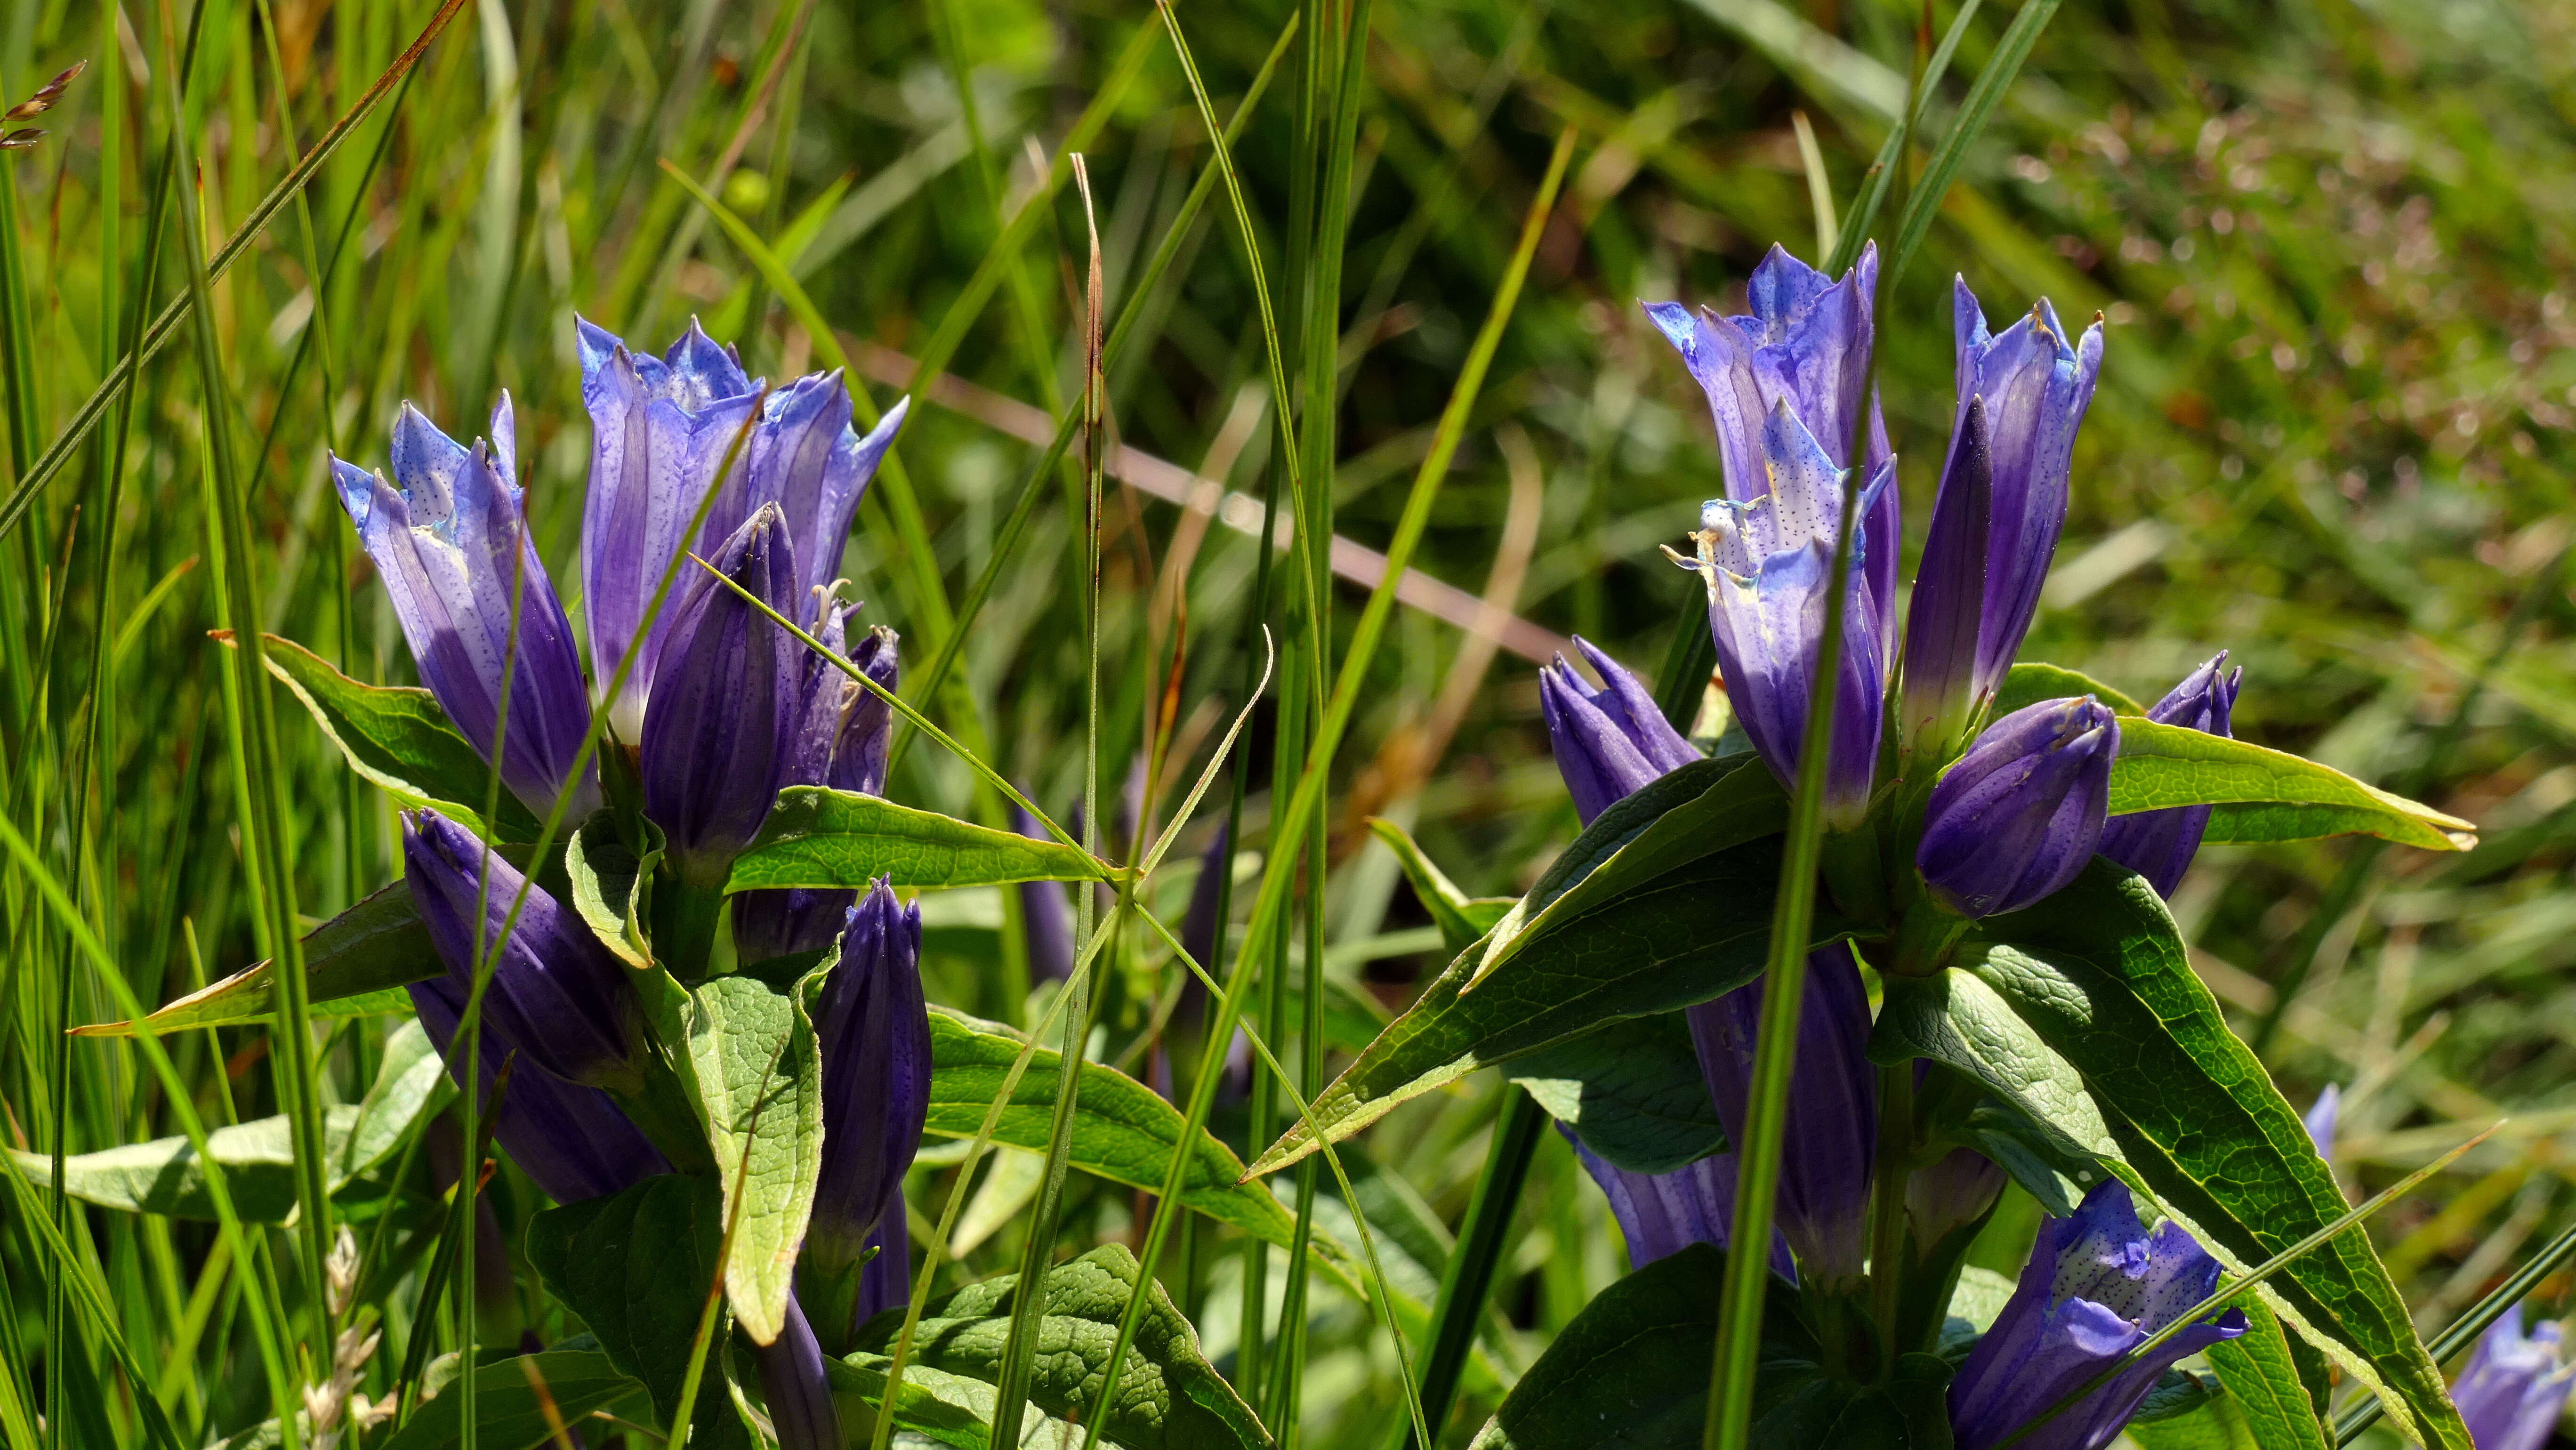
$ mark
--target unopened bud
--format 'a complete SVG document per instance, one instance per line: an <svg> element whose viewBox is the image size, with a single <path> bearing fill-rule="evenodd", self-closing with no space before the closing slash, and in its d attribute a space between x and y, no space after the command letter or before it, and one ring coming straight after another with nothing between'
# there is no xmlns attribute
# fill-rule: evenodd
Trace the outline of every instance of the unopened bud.
<svg viewBox="0 0 2576 1450"><path fill-rule="evenodd" d="M360 1250L355 1234L343 1223L324 1265L328 1303L335 1318L347 1313L354 1299L360 1265Z"/></svg>

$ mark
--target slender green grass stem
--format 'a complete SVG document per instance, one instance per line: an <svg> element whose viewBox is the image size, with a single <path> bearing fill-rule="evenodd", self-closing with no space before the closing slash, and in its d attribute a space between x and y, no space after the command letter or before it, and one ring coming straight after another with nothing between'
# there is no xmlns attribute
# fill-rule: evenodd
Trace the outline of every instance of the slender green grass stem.
<svg viewBox="0 0 2576 1450"><path fill-rule="evenodd" d="M1420 1390L1425 1422L1437 1433L1448 1419L1519 1203L1538 1144L1550 1118L1520 1085L1507 1081L1502 1085L1503 1103L1493 1129L1485 1165L1475 1185L1456 1243L1445 1265L1433 1311L1430 1342L1422 1366ZM1409 1450L1426 1450L1408 1427L1403 1443Z"/></svg>

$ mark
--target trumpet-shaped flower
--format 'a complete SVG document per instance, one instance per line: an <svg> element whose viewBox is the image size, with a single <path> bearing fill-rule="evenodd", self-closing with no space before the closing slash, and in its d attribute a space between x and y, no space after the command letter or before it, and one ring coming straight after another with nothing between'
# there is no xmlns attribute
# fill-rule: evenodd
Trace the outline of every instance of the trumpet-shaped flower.
<svg viewBox="0 0 2576 1450"><path fill-rule="evenodd" d="M2170 897L2195 857L2211 814L2209 806L2191 806L2131 814L2110 819L2096 849L2102 855L2145 876L2161 896ZM2227 652L2223 651L2193 672L2146 713L2148 719L2232 738L2231 717L2243 671L2226 671Z"/></svg>
<svg viewBox="0 0 2576 1450"><path fill-rule="evenodd" d="M2012 1296L1989 1331L1971 1352L1948 1389L1952 1428L1959 1450L1984 1450L2018 1430L2171 1324L2203 1319L2200 1307L2217 1286L2221 1266L2177 1223L2169 1219L2150 1232L2141 1227L2128 1188L2110 1179L2092 1190L2073 1217L2046 1221ZM2156 1381L2176 1362L2245 1331L2245 1315L2232 1309L2183 1331L2017 1443L2035 1450L2098 1450L2108 1445Z"/></svg>
<svg viewBox="0 0 2576 1450"><path fill-rule="evenodd" d="M1670 303L1648 305L1648 314L1681 354L1709 400L1719 438L1726 497L1704 505L1696 562L1708 589L1712 630L1736 715L1766 762L1785 781L1793 778L1821 639L1845 489L1852 481L1854 423L1869 409L1852 566L1827 784L1828 814L1838 826L1856 825L1870 790L1894 630L1895 570L1902 536L1892 460L1874 398L1863 401L1874 329L1870 314L1878 262L1874 246L1837 282L1774 247L1747 286L1751 315L1726 319Z"/></svg>
<svg viewBox="0 0 2576 1450"><path fill-rule="evenodd" d="M781 785L827 785L836 790L880 796L883 792L892 715L883 699L850 679L820 655L807 650L804 713L791 763ZM738 959L750 962L823 950L839 934L856 895L854 891L794 888L745 892L733 898L733 927ZM892 629L877 625L854 650L844 651L844 607L828 607L815 636L828 648L844 655L870 679L890 692L899 679L898 637Z"/></svg>
<svg viewBox="0 0 2576 1450"><path fill-rule="evenodd" d="M2000 336L1991 335L1978 302L1961 279L1954 288L1958 405L1955 425L1915 594L1905 665L1909 733L1915 745L1941 755L2003 680L2030 625L2066 516L2073 443L2100 374L2103 334L2099 320L2074 342L2045 298Z"/></svg>
<svg viewBox="0 0 2576 1450"><path fill-rule="evenodd" d="M2083 870L2103 834L2110 770L2118 748L2118 725L2111 709L2087 697L2043 701L2012 713L1990 726L1932 788L1916 865L1939 905L1959 915L1975 918L2022 909L2061 889Z"/></svg>
<svg viewBox="0 0 2576 1450"><path fill-rule="evenodd" d="M403 818L405 875L421 918L462 1004L484 951L493 957L480 1017L539 1066L570 1083L631 1087L637 1083L642 1009L626 973L575 914L466 829L426 808Z"/></svg>
<svg viewBox="0 0 2576 1450"><path fill-rule="evenodd" d="M1712 633L1736 718L1766 763L1785 785L1796 778L1836 567L1835 552L1847 473L1835 468L1820 444L1782 403L1774 406L1762 436L1769 490L1747 503L1725 498L1704 504L1694 566L1705 580ZM1877 760L1886 678L1885 635L1878 629L1867 569L1857 560L1849 573L1836 701L1826 763L1825 804L1828 820L1842 829L1856 826L1866 811ZM1881 470L1857 506L1866 514L1893 488L1893 460ZM1866 554L1866 538L1855 538L1855 548Z"/></svg>
<svg viewBox="0 0 2576 1450"><path fill-rule="evenodd" d="M390 451L393 480L332 458L338 494L387 590L422 679L457 728L489 762L498 748L500 775L515 795L542 816L570 784L576 816L596 802L590 774L572 775L591 718L570 625L526 530L516 476L513 413L506 392L492 414L490 439L464 448L406 403L396 418Z"/></svg>
<svg viewBox="0 0 2576 1450"><path fill-rule="evenodd" d="M2549 1321L2524 1334L2520 1304L2515 1304L2487 1328L2451 1393L2478 1450L2540 1450L2550 1442L2572 1388L2576 1390L2576 1366L2567 1363L2559 1324Z"/></svg>

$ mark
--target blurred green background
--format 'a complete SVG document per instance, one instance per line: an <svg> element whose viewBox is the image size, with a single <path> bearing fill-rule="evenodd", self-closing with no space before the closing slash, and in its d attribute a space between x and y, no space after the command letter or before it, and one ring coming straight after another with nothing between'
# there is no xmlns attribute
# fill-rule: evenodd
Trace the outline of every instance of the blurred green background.
<svg viewBox="0 0 2576 1450"><path fill-rule="evenodd" d="M2429 1326L2457 1311L2566 1218L2576 897L2562 888L2576 821L2576 603L2568 592L2576 21L2563 5L2075 0L2058 13L1889 299L1881 384L1918 544L1952 407L1949 278L1962 274L1999 329L2039 296L2109 325L2104 379L2079 446L2067 536L2028 650L2150 698L2220 647L2247 668L2236 728L2478 821L2484 845L2439 859L2355 844L2211 848L2175 903L2205 976L2297 1100L2344 1085L2342 1171L2376 1187L2502 1115L2503 1131L2371 1228ZM256 959L218 657L206 449L228 436L249 495L264 619L367 679L409 681L409 657L327 485L325 449L376 466L403 399L462 436L510 389L534 522L558 584L571 595L589 431L579 400L574 313L658 348L692 315L772 378L824 365L814 335L660 162L704 183L779 251L884 408L1087 107L1101 115L1086 149L1113 312L1208 161L1206 133L1150 8L1015 0L475 0L212 293L224 391L209 398L182 333L142 374L113 531L107 429L82 446L0 549L0 802L152 1002ZM1576 830L1538 722L1532 648L1577 632L1651 675L1695 582L1660 558L1720 485L1705 404L1636 304L1671 297L1738 310L1745 275L1773 241L1814 261L1820 236L1795 117L1811 125L1830 195L1845 208L1906 94L1919 16L1882 0L1659 0L1641 5L1384 0L1375 7L1352 166L1335 531L1381 548L1561 129L1579 149L1416 566L1459 592L1446 611L1401 610L1340 763L1326 919L1348 1037L1434 965L1435 937L1365 817L1398 819L1471 894L1517 893ZM936 558L902 547L879 481L844 566L919 670L974 576L1024 486L1044 500L963 652L965 687L930 708L1059 808L1080 793L1079 532L1025 434L1079 393L1084 220L1072 186L1056 188L972 325L898 453ZM0 96L14 102L76 58L91 66L6 167L11 479L22 476L120 353L169 119L167 68L190 5L20 0L0 16ZM209 241L220 240L429 20L433 0L205 0L183 143ZM1177 759L1154 784L1160 820L1242 696L1253 543L1144 492L1107 502L1103 661L1114 779L1180 640ZM1189 229L1110 378L1117 441L1257 499L1275 477L1258 311L1221 193ZM90 1150L173 1131L129 1050L83 1041L56 1073L53 1027L66 973L74 1022L115 1016L14 859L0 874L0 1131L13 1148ZM267 1396L200 1223L76 1215L131 1344L208 1438L260 1419ZM1553 1136L1542 1146L1461 1419L1482 1420L1498 1384L1626 1265L1603 1202ZM1492 1075L1408 1107L1364 1139L1366 1205L1410 1291L1426 1301L1485 1149ZM399 870L391 813L281 694L302 910L325 917ZM1319 1283L1302 1413L1311 1444L1377 1446L1397 1420L1393 1352L1357 1304ZM993 897L932 903L935 999L1015 1018L1017 954ZM47 1341L43 1264L27 1234L0 1231L12 1373L115 1381L96 1336ZM1272 4L1179 7L1220 112L1230 115L1290 13ZM1250 115L1235 154L1280 279L1294 110L1284 77ZM261 1032L171 1040L210 1117L272 1112ZM1240 1338L1241 1256L1211 1235L1168 1268L1222 1365ZM923 745L905 755L890 795L961 814L979 810L965 770ZM1133 1195L1085 1185L1065 1219L1071 1248L1132 1232ZM2012 11L1977 16L1925 123L1937 138ZM331 1094L354 1101L389 1019L333 1023ZM1153 985L1136 962L1103 1051L1134 1066ZM962 1275L1004 1271L1019 1251L1005 1183ZM1270 778L1267 713L1250 735L1246 849L1258 850ZM559 1334L524 1269L498 1320ZM80 1404L81 1424L133 1435L132 1405L116 1390ZM1482 597L1524 620L1497 648L1462 629ZM155 307L185 279L175 237L163 247ZM935 1206L948 1170L925 1163L913 1199Z"/></svg>

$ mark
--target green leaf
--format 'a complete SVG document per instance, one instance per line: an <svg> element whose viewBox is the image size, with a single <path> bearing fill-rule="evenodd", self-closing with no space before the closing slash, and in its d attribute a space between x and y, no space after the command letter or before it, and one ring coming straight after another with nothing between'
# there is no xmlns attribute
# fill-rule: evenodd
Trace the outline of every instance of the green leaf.
<svg viewBox="0 0 2576 1450"><path fill-rule="evenodd" d="M1504 1071L1594 1153L1623 1168L1646 1173L1669 1172L1728 1147L1685 1020L1676 1012L1616 1020L1585 1035L1515 1058Z"/></svg>
<svg viewBox="0 0 2576 1450"><path fill-rule="evenodd" d="M412 1010L403 986L439 975L445 969L420 918L407 884L398 880L376 891L306 935L303 942L307 987L316 1020ZM272 966L264 960L166 1005L143 1019L139 1026L158 1035L185 1030L264 1023L274 1019ZM73 1035L111 1037L132 1036L139 1024L121 1021L75 1027Z"/></svg>
<svg viewBox="0 0 2576 1450"><path fill-rule="evenodd" d="M1069 1166L1139 1190L1160 1191L1187 1122L1180 1112L1150 1088L1103 1064L1083 1064ZM949 1138L973 1139L1025 1039L1013 1029L934 1006L930 1013L934 1065L926 1131ZM1294 1215L1261 1185L1243 1182L1243 1164L1226 1145L1202 1130L1180 1197L1188 1208L1283 1249L1294 1239ZM1041 1047L1034 1053L995 1129L994 1141L1042 1154L1048 1151L1060 1058L1055 1050ZM1318 1236L1310 1250L1318 1263L1358 1292L1359 1274L1342 1247Z"/></svg>
<svg viewBox="0 0 2576 1450"><path fill-rule="evenodd" d="M784 1327L795 1261L813 1206L823 1140L819 1046L798 996L746 975L716 977L691 991L686 1027L686 1064L723 1188L724 1212L734 1225L733 1247L725 1265L725 1285L735 1319L756 1343L772 1343Z"/></svg>
<svg viewBox="0 0 2576 1450"><path fill-rule="evenodd" d="M2122 717L2144 716L2146 710L2131 696L2081 673L2052 664L2032 662L2012 664L2003 684L1998 688L1986 715L1990 721L2044 700L2091 695Z"/></svg>
<svg viewBox="0 0 2576 1450"><path fill-rule="evenodd" d="M359 1104L356 1119L335 1163L334 1181L342 1184L364 1173L393 1154L416 1128L456 1095L453 1082L426 1031L417 1020L404 1021L387 1035L377 1076Z"/></svg>
<svg viewBox="0 0 2576 1450"><path fill-rule="evenodd" d="M2126 1162L2142 1182L2221 1261L2240 1273L2343 1217L2348 1206L2300 1121L2252 1053L2227 1027L2212 996L2193 973L2165 905L2140 877L2097 860L2071 885L2030 909L1985 920L1956 966L1985 984L2054 1051L2079 1070ZM2285 1268L2262 1288L2271 1306L2377 1393L2406 1433L2441 1450L2469 1450L2470 1442L2394 1285L2363 1233L2344 1233Z"/></svg>
<svg viewBox="0 0 2576 1450"><path fill-rule="evenodd" d="M2211 1345L2205 1355L2249 1427L2254 1443L2269 1450L2330 1450L2330 1444L2302 1380L2293 1352L2277 1316L2258 1297L2239 1301L2249 1321L2245 1334Z"/></svg>
<svg viewBox="0 0 2576 1450"><path fill-rule="evenodd" d="M679 1408L697 1323L712 1284L722 1239L722 1204L717 1186L705 1178L665 1175L647 1179L617 1194L547 1210L530 1220L525 1243L528 1258L554 1296L583 1318L616 1369L642 1383L652 1400L658 1425L668 1425ZM722 1325L701 1375L690 1444L744 1444L740 1418L731 1405L722 1372Z"/></svg>
<svg viewBox="0 0 2576 1450"><path fill-rule="evenodd" d="M427 689L372 686L350 679L299 643L266 634L261 654L269 670L289 687L357 773L384 789L406 808L431 807L479 835L483 833L480 803L490 797L491 768L455 728ZM542 828L525 806L506 789L500 791L496 838L511 841L534 841Z"/></svg>
<svg viewBox="0 0 2576 1450"><path fill-rule="evenodd" d="M2200 731L2138 719L2121 722L2120 751L2111 776L2109 812L2114 816L2181 806L2212 805L2206 840L2253 842L2298 840L2345 834L2366 834L2435 851L2468 850L2476 845L2474 824L2371 786L2302 757Z"/></svg>
<svg viewBox="0 0 2576 1450"><path fill-rule="evenodd" d="M1787 799L1767 771L1748 754L1693 762L1654 781L1605 809L1544 872L1536 886L1489 931L1467 990L1473 990L1521 951L1572 922L1664 875L1723 849L1783 830L1787 817Z"/></svg>
<svg viewBox="0 0 2576 1450"><path fill-rule="evenodd" d="M1868 1049L1872 1060L1888 1066L1919 1057L1948 1065L1979 1083L2032 1131L2026 1137L2003 1125L1979 1122L1974 1106L1957 1118L1958 1135L1996 1160L2054 1215L2072 1215L2083 1192L2101 1180L2100 1160L2118 1160L2119 1149L2080 1073L2033 1029L1993 987L1967 972L1945 971L1927 978L1889 977Z"/></svg>
<svg viewBox="0 0 2576 1450"><path fill-rule="evenodd" d="M1773 836L1721 850L1596 904L1594 910L1518 952L1469 993L1464 988L1479 951L1466 950L1313 1104L1315 1119L1336 1143L1350 1137L1397 1105L1475 1071L1580 1036L1613 1019L1662 1012L1713 998L1757 977L1764 963L1780 845ZM1316 1145L1301 1119L1252 1165L1254 1174L1271 1173L1313 1152ZM1819 944L1848 934L1848 928L1820 913L1814 934Z"/></svg>
<svg viewBox="0 0 2576 1450"><path fill-rule="evenodd" d="M104 1208L206 1220L217 1218L201 1161L186 1137L171 1137L66 1157L64 1190L75 1199ZM245 1222L283 1223L297 1202L298 1188L290 1124L284 1116L274 1116L212 1130L207 1137L215 1161L222 1167L237 1215ZM325 1146L331 1161L342 1160L361 1110L340 1104L325 1110ZM50 1154L5 1149L29 1182L42 1189L53 1182Z"/></svg>
<svg viewBox="0 0 2576 1450"><path fill-rule="evenodd" d="M1416 895L1441 932L1446 951L1454 957L1485 934L1517 903L1511 898L1468 898L1422 851L1400 824L1383 818L1371 817L1368 823L1374 834L1392 850Z"/></svg>
<svg viewBox="0 0 2576 1450"><path fill-rule="evenodd" d="M1725 1253L1711 1245L1695 1244L1631 1273L1597 1296L1555 1337L1475 1438L1471 1450L1696 1450L1701 1444ZM1769 1450L1844 1447L1932 1450L1950 1444L1940 1393L1949 1369L1927 1356L1907 1356L1891 1387L1863 1386L1828 1378L1819 1366L1817 1346L1796 1310L1796 1290L1774 1278L1765 1310L1751 1441Z"/></svg>
<svg viewBox="0 0 2576 1450"><path fill-rule="evenodd" d="M567 843L565 862L574 907L601 942L629 966L642 970L654 964L645 928L650 918L651 884L655 868L664 853L663 833L647 819L636 818L647 840L641 855L618 835L616 814L604 809L588 818Z"/></svg>
<svg viewBox="0 0 2576 1450"><path fill-rule="evenodd" d="M998 1391L988 1383L912 1361L907 1364L895 1416L896 1426L958 1450L987 1450ZM883 1401L889 1356L862 1352L841 1360L827 1360L825 1368L841 1418L845 1442L854 1446L870 1443L878 1407ZM1067 1450L1080 1444L1082 1431L1064 1421L1033 1411L1024 1422L1021 1445L1053 1450Z"/></svg>
<svg viewBox="0 0 2576 1450"><path fill-rule="evenodd" d="M475 1369L476 1441L479 1450L534 1450L551 1438L553 1431L540 1399L540 1388L567 1430L584 1417L640 1394L640 1386L598 1351L553 1350L502 1359ZM441 1450L460 1441L462 1395L453 1386L420 1405L400 1430L385 1440L375 1450Z"/></svg>
<svg viewBox="0 0 2576 1450"><path fill-rule="evenodd" d="M2142 1450L2274 1450L2273 1443L2257 1438L2239 1401L2223 1393L2206 1399L2197 1409L2177 1417L2127 1425L2123 1433Z"/></svg>
<svg viewBox="0 0 2576 1450"><path fill-rule="evenodd" d="M1271 1436L1202 1355L1195 1333L1155 1283L1101 1431L1109 1441L1130 1450L1264 1450ZM1139 1274L1136 1261L1125 1245L1105 1245L1055 1267L1046 1275L1039 1341L1046 1349L1036 1357L1029 1400L1052 1416L1087 1418ZM1011 1274L969 1285L925 1307L913 1346L916 1363L990 1385L999 1371L1019 1276ZM883 1353L901 1327L902 1310L888 1310L860 1328L857 1344L866 1353Z"/></svg>
<svg viewBox="0 0 2576 1450"><path fill-rule="evenodd" d="M800 785L783 791L753 844L734 860L728 892L783 888L860 889L889 874L896 886L939 889L1050 880L1071 881L1115 879L1078 848L978 825L863 794Z"/></svg>

